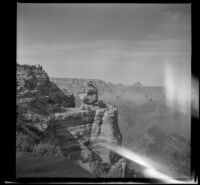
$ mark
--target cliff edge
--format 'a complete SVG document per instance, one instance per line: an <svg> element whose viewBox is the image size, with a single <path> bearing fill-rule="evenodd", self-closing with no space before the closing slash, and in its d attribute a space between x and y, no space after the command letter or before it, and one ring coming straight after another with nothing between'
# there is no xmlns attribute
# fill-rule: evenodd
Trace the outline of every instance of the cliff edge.
<svg viewBox="0 0 200 185"><path fill-rule="evenodd" d="M74 99L73 94L67 93L60 90L54 83L50 81L47 74L40 65L36 66L23 65L17 64L17 124L17 131L22 131L37 140L39 140L44 132L48 129L53 117L55 112L64 110L63 108L71 107L75 107L75 103Z"/></svg>
<svg viewBox="0 0 200 185"><path fill-rule="evenodd" d="M88 169L91 173L95 173L97 176L108 175L112 165L117 162L121 159L121 157L109 150L102 146L106 143L111 144L121 145L122 141L122 136L119 130L117 116L118 118L118 109L110 105L105 105L102 100L99 102L98 97L97 89L93 81L89 81L86 86L82 88L79 95L82 103L80 108L72 108L66 109L66 112L58 113L55 114L55 136L59 138L60 144L65 156L70 159L77 160L83 167ZM101 172L97 172L97 170L101 170ZM121 175L120 177L122 177L122 172Z"/></svg>

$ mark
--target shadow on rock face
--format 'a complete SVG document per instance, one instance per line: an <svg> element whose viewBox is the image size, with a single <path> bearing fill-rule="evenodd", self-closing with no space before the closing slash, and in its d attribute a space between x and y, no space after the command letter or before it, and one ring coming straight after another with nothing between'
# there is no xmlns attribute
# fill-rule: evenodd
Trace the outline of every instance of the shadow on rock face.
<svg viewBox="0 0 200 185"><path fill-rule="evenodd" d="M87 146L89 142L91 131L91 125L93 121L95 112L93 111L80 111L74 110L71 112L61 113L57 113L55 116L55 136L59 138L59 140L61 147L64 152L65 156L66 156L71 159L78 159L83 158L81 157L87 158L90 152Z"/></svg>
<svg viewBox="0 0 200 185"><path fill-rule="evenodd" d="M69 159L75 160L80 158L81 154L81 148L80 144L76 138L65 128L65 129L62 130L64 131L60 131L58 128L56 131L56 137L60 138L59 139L59 143L62 149L65 156Z"/></svg>

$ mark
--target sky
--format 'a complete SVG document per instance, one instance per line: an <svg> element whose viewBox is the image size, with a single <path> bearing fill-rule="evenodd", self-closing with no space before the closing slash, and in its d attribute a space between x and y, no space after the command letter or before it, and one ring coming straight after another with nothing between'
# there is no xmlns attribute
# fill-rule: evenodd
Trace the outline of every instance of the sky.
<svg viewBox="0 0 200 185"><path fill-rule="evenodd" d="M18 3L17 8L17 62L21 64L28 64L33 65L38 64L42 65L45 71L52 77L81 78L100 79L108 82L129 85L139 81L144 85L153 86L159 86L165 84L165 76L166 66L172 66L175 73L182 79L190 75L191 65L191 4L85 4L44 4Z"/></svg>

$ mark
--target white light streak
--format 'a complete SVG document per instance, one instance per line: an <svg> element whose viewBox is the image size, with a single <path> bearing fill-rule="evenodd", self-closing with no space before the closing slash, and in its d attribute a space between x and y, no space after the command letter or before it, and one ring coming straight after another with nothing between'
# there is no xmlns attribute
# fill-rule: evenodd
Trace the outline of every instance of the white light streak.
<svg viewBox="0 0 200 185"><path fill-rule="evenodd" d="M184 184L182 183L188 184L188 183L192 184L196 184L198 183L193 181L195 180L185 181L181 181L174 179L171 177L157 170L156 167L161 166L155 163L157 162L155 162L143 156L125 148L125 147L120 146L116 146L104 143L103 146L108 149L134 162L144 167L145 168L143 172L142 172L146 177L158 179L164 182L165 183L171 183Z"/></svg>

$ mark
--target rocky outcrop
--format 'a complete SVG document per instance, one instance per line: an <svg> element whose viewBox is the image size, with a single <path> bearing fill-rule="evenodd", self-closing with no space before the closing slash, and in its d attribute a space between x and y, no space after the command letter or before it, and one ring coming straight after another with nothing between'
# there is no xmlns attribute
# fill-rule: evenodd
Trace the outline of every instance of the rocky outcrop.
<svg viewBox="0 0 200 185"><path fill-rule="evenodd" d="M21 102L23 103L32 101L39 98L42 99L46 100L46 101L50 106L49 105L49 110L55 111L53 110L59 111L55 109L54 110L56 103L60 107L75 107L75 103L73 95L65 90L64 92L59 89L56 84L50 81L48 76L46 72L43 70L41 66L36 67L38 66L19 65L18 63L17 68L17 99L19 103Z"/></svg>
<svg viewBox="0 0 200 185"><path fill-rule="evenodd" d="M96 86L95 86L94 82L90 81L89 81L85 87L82 87L80 94L80 99L83 103L84 104L92 104L92 105L96 103L98 100L98 95Z"/></svg>
<svg viewBox="0 0 200 185"><path fill-rule="evenodd" d="M62 147L65 152L66 156L71 156L78 159L82 151L83 155L85 154L82 150L83 148L87 148L92 151L99 155L104 163L109 163L113 162L113 157L110 151L106 150L102 147L104 143L117 144L121 144L122 138L121 134L118 127L117 120L117 112L116 108L108 108L95 110L89 110L73 109L67 111L69 112L57 113L55 115L55 132L56 136L60 138L60 142ZM75 153L79 153L76 156Z"/></svg>
<svg viewBox="0 0 200 185"><path fill-rule="evenodd" d="M92 126L90 144L90 148L101 157L104 163L108 163L115 162L117 161L113 160L114 158L111 151L105 149L103 146L104 143L108 144L121 145L122 140L122 136L118 127L117 112L117 108L111 107L112 106L109 107L104 109L100 109L96 110L96 114Z"/></svg>
<svg viewBox="0 0 200 185"><path fill-rule="evenodd" d="M50 81L48 76L40 66L17 65L17 110L18 114L17 119L17 131L21 130L38 141L45 138L52 138L58 141L58 145L64 154L69 159L76 160L80 165L92 173L96 177L125 177L127 170L127 164L126 160L105 147L106 144L117 145L121 145L122 141L122 136L119 129L118 122L118 109L110 105L106 105L102 100L99 100L97 88L94 82L90 81L80 91L79 95L81 102L81 108L75 108L74 96L68 90L64 89L61 91L54 83Z"/></svg>
<svg viewBox="0 0 200 185"><path fill-rule="evenodd" d="M119 161L122 158L108 149L103 146L107 144L121 145L122 141L122 136L119 129L118 124L118 109L112 106L104 104L102 100L98 102L98 95L97 90L95 86L92 82L88 82L85 88L82 88L80 95L81 100L82 104L80 108L72 108L68 109L64 112L55 114L55 136L59 139L61 148L64 152L65 156L71 159L76 160L80 162L82 166L87 167L90 171L98 176L104 176L111 175L115 168L119 167L123 160ZM119 178L119 173L123 176L124 171L122 169L118 174ZM116 167L112 166L114 163Z"/></svg>
<svg viewBox="0 0 200 185"><path fill-rule="evenodd" d="M18 112L17 121L17 129L22 130L36 139L39 139L42 133L44 133L48 128L53 116L55 112L64 110L63 108L71 107L75 106L74 98L72 94L67 94L61 91L54 83L50 81L48 76L46 72L42 68L40 65L36 66L22 65L17 64L17 114Z"/></svg>
<svg viewBox="0 0 200 185"><path fill-rule="evenodd" d="M55 116L55 136L59 138L61 147L64 152L65 156L66 156L71 159L76 159L83 158L83 160L88 158L87 154L88 152L87 147L89 143L90 138L91 128L94 117L95 112L94 111L73 109L69 110L67 111L69 112L60 113L56 113Z"/></svg>
<svg viewBox="0 0 200 185"><path fill-rule="evenodd" d="M79 96L81 103L81 109L93 109L97 108L98 104L98 94L96 86L94 82L93 81L89 81L85 87L84 85L81 89L80 94L79 92Z"/></svg>

